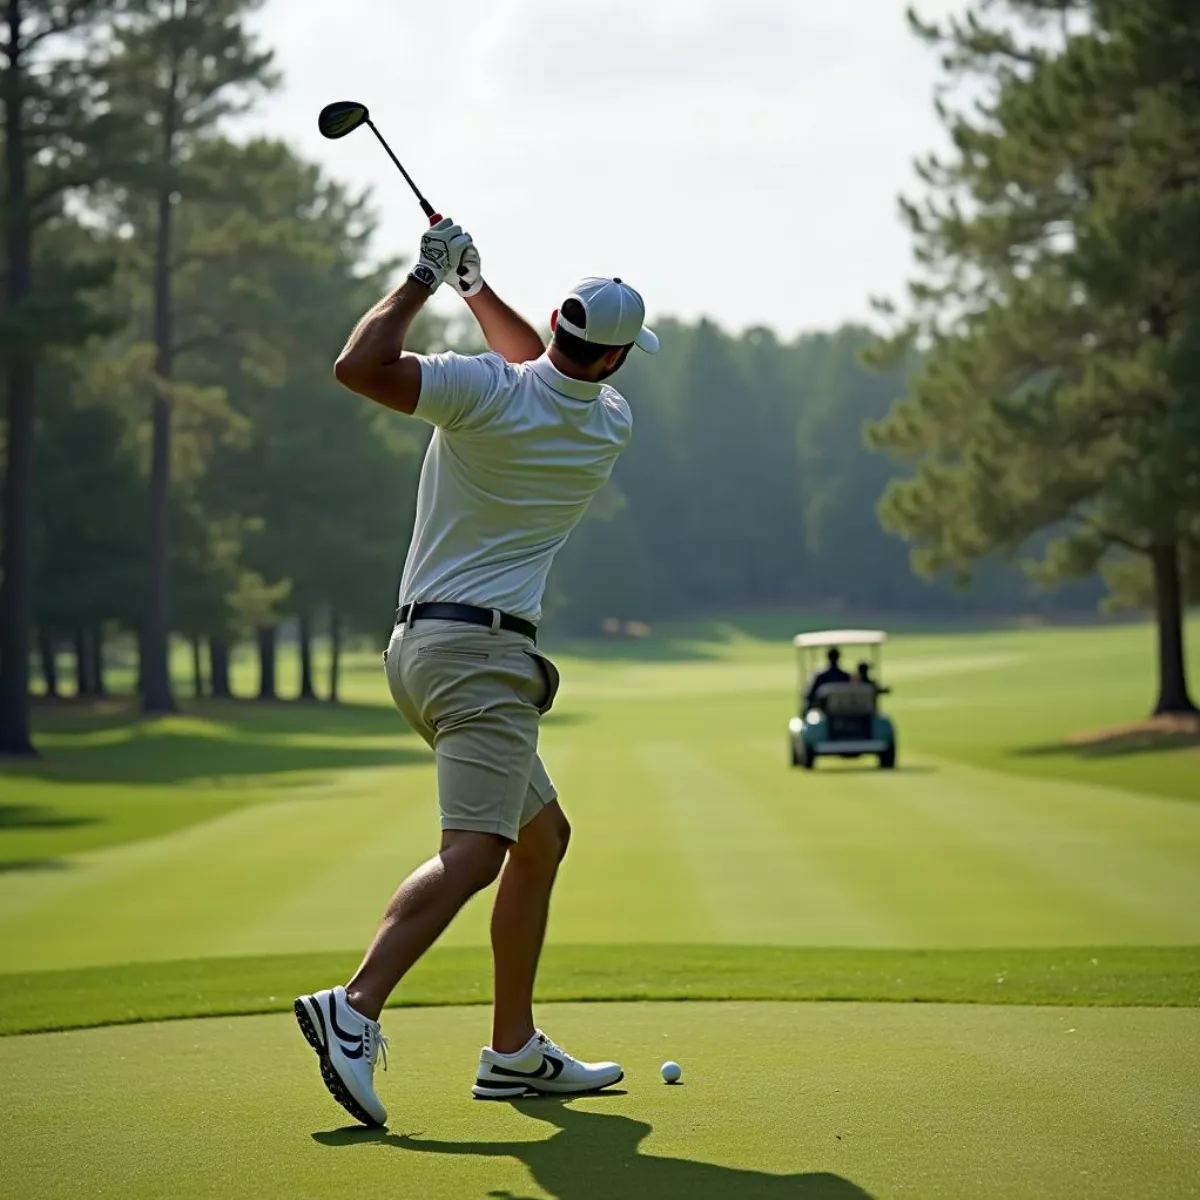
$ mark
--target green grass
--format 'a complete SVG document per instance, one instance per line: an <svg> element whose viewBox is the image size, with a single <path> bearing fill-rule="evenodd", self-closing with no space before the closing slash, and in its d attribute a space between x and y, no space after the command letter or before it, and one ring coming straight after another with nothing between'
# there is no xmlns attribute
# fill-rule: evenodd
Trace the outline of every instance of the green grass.
<svg viewBox="0 0 1200 1200"><path fill-rule="evenodd" d="M619 1056L627 1077L616 1093L567 1102L475 1103L468 1093L479 1045L487 1036L487 1015L474 1009L425 1009L387 1015L393 1068L378 1080L392 1116L388 1132L354 1129L321 1087L314 1060L287 1015L170 1023L0 1040L0 1128L7 1130L1 1193L29 1200L108 1197L132 1200L165 1196L427 1198L434 1200L886 1200L907 1195L929 1200L1042 1200L1049 1196L1120 1200L1194 1196L1198 1170L1200 1010L1054 1009L981 1006L661 1003L545 1006L545 1028L580 1054ZM684 1065L683 1086L665 1087L656 1072L667 1057Z"/></svg>
<svg viewBox="0 0 1200 1200"><path fill-rule="evenodd" d="M550 938L563 944L722 944L906 949L1200 944L1200 778L1200 752L1193 747L1101 758L1068 750L1027 752L1141 712L1153 685L1145 626L899 636L886 663L901 740L901 769L892 774L825 763L811 775L785 766L785 727L795 688L787 641L731 624L610 647L590 659L567 647L562 699L544 728L543 750L576 830L557 898ZM179 717L147 722L114 710L80 715L62 707L40 711L44 761L0 776L0 963L17 972L149 961L353 951L365 943L396 880L428 854L436 838L435 781L430 757L390 710L376 662L347 675L348 706L205 704ZM450 930L448 945L485 946L487 906L477 901Z"/></svg>
<svg viewBox="0 0 1200 1200"><path fill-rule="evenodd" d="M1200 748L1072 747L1072 734L1137 719L1151 703L1150 628L903 630L884 664L901 740L901 770L829 764L810 774L786 766L785 730L796 692L788 635L811 620L766 616L675 626L644 642L559 647L565 687L541 743L575 828L552 919L538 1014L549 1031L586 1055L619 1055L628 1070L626 1093L564 1104L472 1105L464 1095L487 1015L465 1006L487 1001L487 903L475 901L403 987L385 1021L395 1056L381 1089L394 1114L389 1134L346 1132L286 1014L292 994L346 976L396 882L437 843L432 760L391 711L375 655L351 659L342 706L202 702L167 720L142 721L122 706L38 708L41 761L0 775L0 1032L0 1090L5 1165L0 1196L413 1196L534 1200L925 1197L1172 1196L1194 1192L1200 1119ZM665 1089L654 1072L667 1056L685 1064L684 1087ZM1200 679L1200 622L1191 621L1192 669Z"/></svg>
<svg viewBox="0 0 1200 1200"><path fill-rule="evenodd" d="M1200 1006L1200 947L1037 950L896 951L730 946L558 946L547 949L539 981L539 1002L660 1000L755 1001L839 1000L1037 1005ZM336 953L255 958L207 959L0 975L0 1035L196 1017L286 1011L296 994L350 977L357 960L355 955ZM481 948L436 948L417 967L392 1000L395 1007L453 1006L489 1003L489 953Z"/></svg>

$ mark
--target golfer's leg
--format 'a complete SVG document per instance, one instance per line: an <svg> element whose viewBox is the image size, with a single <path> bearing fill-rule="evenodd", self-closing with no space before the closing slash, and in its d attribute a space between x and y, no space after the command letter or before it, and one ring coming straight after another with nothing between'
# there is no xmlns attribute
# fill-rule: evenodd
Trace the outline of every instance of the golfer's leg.
<svg viewBox="0 0 1200 1200"><path fill-rule="evenodd" d="M535 977L546 930L550 898L560 862L565 854L571 829L557 801L551 801L521 830L518 840L509 849L493 909L491 931L494 965L494 1010L491 1048L501 1053L513 1053L522 1048L534 1034L532 1003Z"/></svg>
<svg viewBox="0 0 1200 1200"><path fill-rule="evenodd" d="M465 831L445 831L440 853L413 872L395 893L377 933L360 967L346 988L349 1003L361 1014L377 1021L384 1004L402 977L436 940L471 896L492 883L501 867L509 840L494 834Z"/></svg>

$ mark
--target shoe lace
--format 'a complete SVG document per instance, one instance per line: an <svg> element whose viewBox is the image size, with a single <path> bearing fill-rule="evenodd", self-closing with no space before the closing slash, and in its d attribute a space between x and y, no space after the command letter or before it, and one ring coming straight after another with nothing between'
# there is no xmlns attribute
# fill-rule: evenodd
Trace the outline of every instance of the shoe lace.
<svg viewBox="0 0 1200 1200"><path fill-rule="evenodd" d="M367 1030L367 1040L369 1041L368 1058L370 1065L374 1069L381 1057L384 1071L388 1070L388 1056L389 1040L377 1029L371 1029L368 1025Z"/></svg>
<svg viewBox="0 0 1200 1200"><path fill-rule="evenodd" d="M540 1045L542 1049L553 1053L572 1063L577 1061L567 1052L545 1034L539 1032Z"/></svg>

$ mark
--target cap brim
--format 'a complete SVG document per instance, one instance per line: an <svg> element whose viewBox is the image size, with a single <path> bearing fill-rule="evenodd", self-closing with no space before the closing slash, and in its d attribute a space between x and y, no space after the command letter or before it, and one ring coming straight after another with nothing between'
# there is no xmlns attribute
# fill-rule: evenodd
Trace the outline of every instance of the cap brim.
<svg viewBox="0 0 1200 1200"><path fill-rule="evenodd" d="M643 326L635 340L635 344L644 351L650 354L655 354L659 352L660 346L660 341L657 335L648 328Z"/></svg>

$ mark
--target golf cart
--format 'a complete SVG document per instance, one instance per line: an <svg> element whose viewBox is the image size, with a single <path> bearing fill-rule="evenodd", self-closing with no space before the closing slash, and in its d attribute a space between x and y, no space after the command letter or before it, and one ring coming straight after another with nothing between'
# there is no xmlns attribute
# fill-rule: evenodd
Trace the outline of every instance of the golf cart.
<svg viewBox="0 0 1200 1200"><path fill-rule="evenodd" d="M877 630L831 630L799 634L794 640L798 658L799 686L798 715L789 721L789 739L792 765L812 769L818 756L857 758L863 755L877 755L880 768L893 769L896 761L896 734L891 720L878 710L878 697L890 690L880 685L881 649L887 634ZM869 679L860 679L852 664L846 671L848 682L824 682L810 692L810 684L831 649L841 651L851 648L869 649Z"/></svg>

